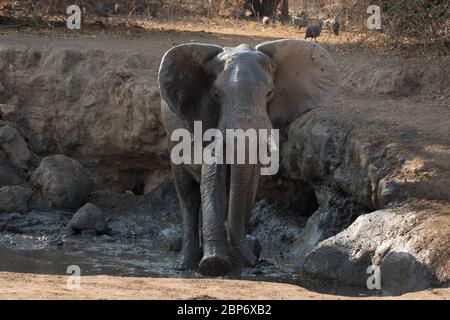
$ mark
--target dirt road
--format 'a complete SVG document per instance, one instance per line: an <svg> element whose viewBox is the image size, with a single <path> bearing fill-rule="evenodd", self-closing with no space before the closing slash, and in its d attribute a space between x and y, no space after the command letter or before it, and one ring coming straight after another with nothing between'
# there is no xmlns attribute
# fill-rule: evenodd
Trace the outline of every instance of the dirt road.
<svg viewBox="0 0 450 320"><path fill-rule="evenodd" d="M294 285L277 283L230 280L204 279L200 280L182 279L148 278L130 277L96 276L82 277L80 284L80 289L69 290L66 285L68 277L17 273L1 273L0 274L0 299L106 299L110 300L131 299L219 299L280 299L284 300L301 299L337 300L348 299L427 299L450 300L450 289L432 289L414 293L410 293L395 297L349 297L316 293Z"/></svg>

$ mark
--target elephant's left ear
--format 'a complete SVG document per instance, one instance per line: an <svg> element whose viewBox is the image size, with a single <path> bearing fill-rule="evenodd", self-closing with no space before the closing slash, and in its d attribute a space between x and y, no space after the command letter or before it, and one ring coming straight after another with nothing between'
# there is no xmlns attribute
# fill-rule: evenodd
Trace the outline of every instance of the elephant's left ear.
<svg viewBox="0 0 450 320"><path fill-rule="evenodd" d="M209 92L214 79L205 70L205 65L224 50L219 46L196 43L189 43L176 46L172 48L166 53L162 59L159 71L158 80L161 93L161 97L167 104L171 110L180 116L189 119L200 105L211 103L208 99Z"/></svg>
<svg viewBox="0 0 450 320"><path fill-rule="evenodd" d="M300 40L278 40L259 44L255 49L270 57L274 63L276 68L274 80L276 95L268 107L269 115L274 123L284 123L294 117L301 114L310 109L320 106L325 106L338 94L340 81L335 63L328 52L321 46L313 42Z"/></svg>

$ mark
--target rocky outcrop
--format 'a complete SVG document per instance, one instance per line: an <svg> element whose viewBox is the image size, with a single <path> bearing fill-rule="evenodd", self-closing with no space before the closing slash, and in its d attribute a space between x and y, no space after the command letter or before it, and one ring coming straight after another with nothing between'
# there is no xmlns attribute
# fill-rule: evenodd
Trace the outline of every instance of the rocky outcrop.
<svg viewBox="0 0 450 320"><path fill-rule="evenodd" d="M325 280L364 288L368 277L367 268L373 265L380 268L383 293L399 293L447 283L450 279L449 273L450 263L450 214L449 161L450 147L442 136L448 136L448 127L440 109L435 112L423 113L421 105L389 100L358 102L342 98L331 107L312 111L297 120L290 126L288 140L282 148L283 166L290 178L305 181L313 186L320 208L309 219L296 240L296 246L290 250L296 258L302 274L309 279ZM393 127L386 127L391 121Z"/></svg>
<svg viewBox="0 0 450 320"><path fill-rule="evenodd" d="M0 102L9 102L0 108L2 118L15 122L20 130L21 135L27 139L31 150L39 155L64 154L73 158L92 170L93 178L100 184L105 185L118 191L133 190L138 184L151 185L149 181L156 170L168 170L165 133L159 119L160 100L156 78L159 60L143 51L132 54L125 50L118 50L62 47L58 48L23 48L19 49L3 47L0 51L0 76L4 89ZM19 159L22 167L25 159ZM109 170L103 170L106 164Z"/></svg>
<svg viewBox="0 0 450 320"><path fill-rule="evenodd" d="M33 173L30 179L31 183L36 187L40 189L43 198L49 206L57 208L78 208L85 203L87 198L92 190L92 184L87 171L77 161L62 155L55 155L44 158L39 165L39 166Z"/></svg>

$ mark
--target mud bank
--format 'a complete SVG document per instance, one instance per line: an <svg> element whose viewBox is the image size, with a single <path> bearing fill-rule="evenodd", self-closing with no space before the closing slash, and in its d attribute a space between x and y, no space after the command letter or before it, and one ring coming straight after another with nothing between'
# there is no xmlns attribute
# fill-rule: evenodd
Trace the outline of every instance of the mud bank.
<svg viewBox="0 0 450 320"><path fill-rule="evenodd" d="M159 40L158 45L140 40L115 42L84 39L76 42L60 39L38 40L29 37L18 40L4 38L0 46L0 140L2 148L0 155L0 241L4 251L0 270L50 273L49 261L65 261L54 268L55 274L65 273L67 264L80 264L91 274L105 274L194 277L199 275L177 273L171 266L175 262L180 239L178 208L173 186L165 180L169 177L166 138L159 119L159 96L156 77L161 55L173 44ZM243 277L258 280L270 279L287 282L318 281L319 285L352 286L362 290L366 288L367 268L372 265L380 267L383 293L394 294L448 284L450 277L450 129L449 61L444 59L435 63L363 56L355 60L353 55L336 55L343 80L342 95L329 107L309 112L291 124L282 148L282 168L278 176L262 181L257 205L253 211L251 234L259 239L262 245L261 260L256 269L245 270ZM76 235L65 227L79 208L89 202L98 207L111 231L103 236L89 230ZM76 188L90 192L73 193ZM74 161L62 158L54 154L62 154ZM368 79L371 72L379 76ZM212 35L208 42L216 42Z"/></svg>

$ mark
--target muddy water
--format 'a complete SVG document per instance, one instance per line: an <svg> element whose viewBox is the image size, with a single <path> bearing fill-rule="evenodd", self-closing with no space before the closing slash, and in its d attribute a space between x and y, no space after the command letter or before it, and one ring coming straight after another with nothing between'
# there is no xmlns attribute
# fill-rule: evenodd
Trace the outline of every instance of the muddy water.
<svg viewBox="0 0 450 320"><path fill-rule="evenodd" d="M81 236L77 239L65 239L63 244L54 245L39 249L16 249L0 247L0 271L9 271L27 273L50 274L62 275L67 274L67 266L76 265L80 267L82 275L104 275L150 277L202 278L202 276L194 272L183 272L175 270L174 266L179 253L165 250L147 241L138 240L126 243L121 241L110 241L100 237L90 238ZM260 281L268 281L296 283L297 279L294 268L290 268L285 265L277 265L268 261L262 260L256 268L244 268L241 279Z"/></svg>
<svg viewBox="0 0 450 320"><path fill-rule="evenodd" d="M67 235L59 231L43 235L38 232L33 233L27 232L20 234L2 231L0 235L0 271L43 274L66 275L68 266L75 265L80 267L82 275L102 275L150 277L203 278L198 273L177 271L174 267L179 252L168 250L152 236L145 237L139 236L135 238L124 237L120 234L114 232L110 235L97 236L92 234L78 235ZM293 266L281 261L262 259L255 268L244 268L241 278L247 280L280 282L300 285L313 291L351 296L366 296L374 293L353 288L340 287L311 282L301 278ZM42 217L46 215L38 214Z"/></svg>
<svg viewBox="0 0 450 320"><path fill-rule="evenodd" d="M122 202L112 210L104 209L111 232L107 235L98 235L90 233L73 234L65 228L73 215L73 211L57 210L34 210L25 214L11 213L0 214L0 271L46 274L66 275L68 266L75 265L80 267L82 275L103 275L149 277L202 278L198 273L177 271L174 267L179 254L179 247L173 245L173 239L161 238L162 231L169 229L179 238L180 228L178 209L174 190L169 186L162 186L163 190L156 191L144 197L134 197L128 202ZM257 281L270 281L297 284L317 292L354 296L374 294L363 290L311 282L307 279L303 279L296 268L280 253L286 251L281 244L283 236L268 241L278 243L280 254L273 254L272 250L266 250L267 238L263 246L262 257L255 268L243 268L241 279ZM260 218L267 220L263 210L274 220L274 216L269 207L256 206L254 214L261 213ZM281 226L283 221L275 220L276 224ZM104 202L113 203L109 198ZM297 223L293 220L288 225ZM260 225L264 229L266 225ZM294 233L299 232L295 228Z"/></svg>
<svg viewBox="0 0 450 320"><path fill-rule="evenodd" d="M64 228L72 214L68 212L44 212L34 211L25 215L13 214L0 214L0 226L4 229L0 233L0 271L53 274L61 275L66 274L68 266L75 265L79 266L83 275L107 275L130 276L165 277L196 278L201 276L194 272L184 272L178 271L174 268L179 252L167 248L167 244L162 240L158 238L158 231L165 227L156 227L150 216L141 215L122 217L116 217L109 222L112 232L108 235L83 234L79 235L72 234ZM262 259L256 268L244 268L242 278L253 280L265 280L295 283L297 277L294 267Z"/></svg>

